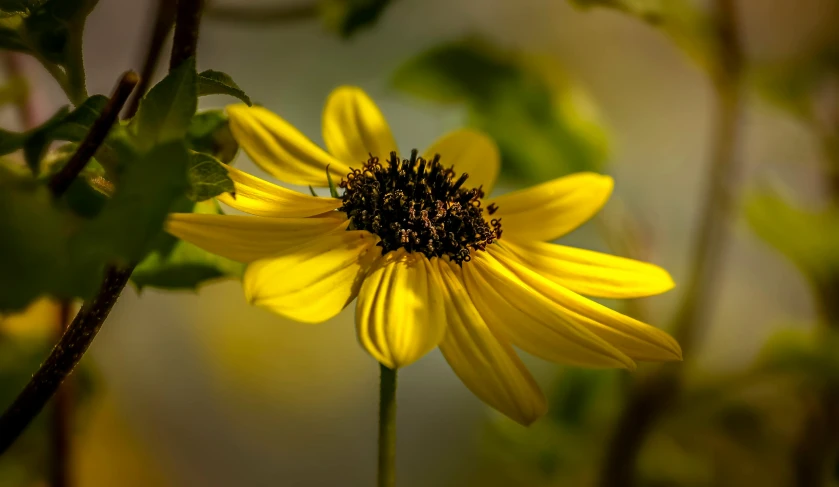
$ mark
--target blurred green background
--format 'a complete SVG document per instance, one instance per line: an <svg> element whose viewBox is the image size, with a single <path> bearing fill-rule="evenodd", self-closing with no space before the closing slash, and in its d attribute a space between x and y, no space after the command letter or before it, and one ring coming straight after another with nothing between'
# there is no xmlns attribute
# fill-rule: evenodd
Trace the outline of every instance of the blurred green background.
<svg viewBox="0 0 839 487"><path fill-rule="evenodd" d="M254 101L269 107L319 143L321 107L328 93L339 84L360 85L378 102L402 148L423 148L443 132L469 123L495 136L504 154L504 178L498 192L570 172L593 169L615 176L616 191L604 214L562 241L571 245L638 256L669 269L678 285L684 280L710 148L713 91L703 64L702 41L686 28L675 33L611 9L580 10L562 0L398 0L384 10L377 23L344 40L315 19L278 22L238 21L208 14L202 26L197 67L229 72ZM819 335L818 274L839 263L836 220L828 205L823 139L812 121L839 100L839 3L835 0L742 0L736 3L748 60L746 108L738 154L744 161L742 201L738 205L720 279L714 283L715 302L701 325L699 345L685 357L685 390L645 443L638 462L641 486L793 486L792 459L820 387L836 388L839 369L837 339ZM301 325L247 305L237 282L207 284L196 293L128 288L85 359L84 395L76 417L74 469L80 486L297 486L370 485L374 477L378 365L357 345L351 308L324 325ZM399 484L404 487L450 486L587 486L597 479L612 426L623 405L630 373L563 368L524 357L551 399L551 412L527 430L489 410L458 381L437 350L400 373L398 460ZM100 0L85 29L85 50L89 92L108 93L118 72L138 66L155 2L148 0ZM8 402L50 348L42 317L31 319L41 331L4 322L2 367L22 369L2 378L2 397ZM47 462L33 430L13 454L0 459L0 485L43 485ZM66 101L56 83L34 62L26 63L40 121ZM684 285L669 293L637 303L608 303L629 314L642 312L653 325L667 327ZM280 0L226 1L224 6L248 8L282 5ZM205 108L224 106L230 99L211 96L200 101ZM0 120L6 128L16 124L12 110L4 108ZM239 166L266 178L240 153Z"/></svg>

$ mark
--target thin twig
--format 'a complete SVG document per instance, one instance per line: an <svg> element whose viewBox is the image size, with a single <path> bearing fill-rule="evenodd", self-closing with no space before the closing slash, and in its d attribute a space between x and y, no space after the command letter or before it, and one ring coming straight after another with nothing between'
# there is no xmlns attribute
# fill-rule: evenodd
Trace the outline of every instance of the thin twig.
<svg viewBox="0 0 839 487"><path fill-rule="evenodd" d="M221 22L227 22L270 25L280 23L300 21L316 19L320 13L318 3L292 5L251 7L244 8L237 6L231 6L209 5L206 10L205 15L209 19Z"/></svg>
<svg viewBox="0 0 839 487"><path fill-rule="evenodd" d="M65 192L91 159L105 140L130 94L138 83L138 75L132 71L124 73L114 90L112 96L71 158L60 171L53 176L49 182L49 187L55 196L59 196Z"/></svg>
<svg viewBox="0 0 839 487"><path fill-rule="evenodd" d="M196 54L200 24L204 0L178 0L175 31L172 50L170 60L170 71L178 67L180 64Z"/></svg>
<svg viewBox="0 0 839 487"><path fill-rule="evenodd" d="M145 50L146 54L140 74L140 82L125 111L124 119L133 117L136 113L142 98L148 89L160 59L166 39L174 24L176 2L169 0L159 0L157 10Z"/></svg>
<svg viewBox="0 0 839 487"><path fill-rule="evenodd" d="M51 465L51 473L52 481L49 487L69 487L72 483L72 427L74 415L74 382L68 377L57 391L53 400L52 435L51 453L52 458ZM66 331L70 321L71 311L71 304L68 300L60 303L56 326L57 342Z"/></svg>
<svg viewBox="0 0 839 487"><path fill-rule="evenodd" d="M66 377L72 372L88 348L117 299L131 274L130 270L110 270L107 274L100 291L94 299L84 304L64 335L49 356L8 409L0 417L0 454L4 453L37 415L57 390Z"/></svg>
<svg viewBox="0 0 839 487"><path fill-rule="evenodd" d="M698 228L696 232L692 260L684 296L675 316L674 335L681 344L684 354L688 357L696 342L699 324L707 317L714 300L714 292L729 235L729 218L736 199L733 188L740 171L740 162L736 154L736 149L742 112L741 79L744 63L742 47L739 37L733 0L715 0L717 39L717 66L711 74L716 96L716 114L712 144L711 161ZM602 487L629 487L635 484L635 465L644 442L656 423L667 410L681 389L682 367L671 364L663 366L651 376L637 383L630 391L627 404L618 420L606 452L600 482Z"/></svg>
<svg viewBox="0 0 839 487"><path fill-rule="evenodd" d="M49 356L8 409L0 417L0 456L8 449L43 408L47 401L53 396L60 385L73 370L89 347L127 283L134 267L123 269L112 267L107 270L100 290L94 298L84 304L79 312ZM189 53L183 60L195 55L195 47L197 43L198 26L194 25L189 30L195 38L190 39L183 35L176 36L173 48L173 56ZM203 3L193 0L184 0L178 4L189 4L199 10ZM196 19L200 18L200 12L182 16ZM191 47L178 46L179 39L189 43ZM175 63L169 64L176 67Z"/></svg>

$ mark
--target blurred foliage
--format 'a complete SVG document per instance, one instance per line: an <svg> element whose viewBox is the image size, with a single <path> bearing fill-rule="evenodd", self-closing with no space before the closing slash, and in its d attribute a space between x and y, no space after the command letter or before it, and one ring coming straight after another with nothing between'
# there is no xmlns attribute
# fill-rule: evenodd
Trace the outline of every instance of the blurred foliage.
<svg viewBox="0 0 839 487"><path fill-rule="evenodd" d="M839 43L831 42L820 46L808 53L784 60L756 66L750 74L750 78L758 93L771 103L787 112L791 115L806 122L813 122L817 115L819 94L830 80L839 78Z"/></svg>
<svg viewBox="0 0 839 487"><path fill-rule="evenodd" d="M49 145L55 141L63 141L82 142L94 121L98 118L108 99L102 95L96 95L88 98L74 110L70 111L69 107L62 107L48 120L38 127L22 133L17 133L0 130L0 155L6 155L23 147L26 163L36 176L41 170L41 162Z"/></svg>
<svg viewBox="0 0 839 487"><path fill-rule="evenodd" d="M756 235L781 253L798 267L806 277L820 281L828 281L839 272L839 256L836 252L839 241L839 209L829 207L819 211L805 209L794 206L778 194L764 191L751 194L745 199L744 210L745 218Z"/></svg>
<svg viewBox="0 0 839 487"><path fill-rule="evenodd" d="M85 79L82 51L82 42L86 18L97 4L98 0L3 0L0 4L0 48L30 54L40 61L44 66L56 79L75 105L86 98Z"/></svg>
<svg viewBox="0 0 839 487"><path fill-rule="evenodd" d="M203 201L233 189L233 184L219 159L232 160L238 148L229 133L226 119L221 112L196 113L198 95L224 93L247 98L228 76L217 72L196 74L194 60L187 61L165 77L145 95L133 120L114 126L103 146L61 199L54 199L45 185L48 177L62 169L108 101L101 94L89 98L74 110L63 109L44 124L26 133L0 133L0 153L7 154L21 148L33 174L20 173L11 162L0 167L0 227L10 235L0 241L0 287L10 290L0 295L0 311L20 310L37 297L47 295L62 299L91 297L97 290L106 265L140 263L137 286L194 287L204 280L241 273L241 266L179 241L161 232L169 211L193 211L194 201ZM52 141L70 141L44 157ZM212 201L209 209L199 211L218 211Z"/></svg>
<svg viewBox="0 0 839 487"><path fill-rule="evenodd" d="M581 8L603 7L617 10L639 18L662 31L693 60L704 69L713 70L717 69L717 53L719 49L711 16L700 8L694 0L569 0L572 5Z"/></svg>
<svg viewBox="0 0 839 487"><path fill-rule="evenodd" d="M594 104L583 90L571 82L556 63L548 58L512 51L504 51L485 40L472 38L435 47L406 62L394 73L393 84L399 89L419 97L441 103L465 105L468 111L468 124L489 134L498 143L502 156L502 174L527 181L540 181L579 171L600 171L608 157L606 132L601 124Z"/></svg>
<svg viewBox="0 0 839 487"><path fill-rule="evenodd" d="M758 367L762 370L775 373L793 374L811 381L826 384L832 387L839 387L839 335L839 331L828 328L815 331L791 330L783 330L773 335L765 344L758 359Z"/></svg>
<svg viewBox="0 0 839 487"><path fill-rule="evenodd" d="M84 486L95 485L168 485L154 462L127 430L112 399L100 397L101 391L96 385L96 375L90 361L83 361L73 376L74 420L74 442L80 443L73 460L76 485ZM0 315L0 405L9 404L49 352L57 333L60 305L50 299L38 299L21 313ZM36 421L18 441L0 460L0 486L24 487L45 485L49 471L51 433L50 429L52 409L48 406Z"/></svg>
<svg viewBox="0 0 839 487"><path fill-rule="evenodd" d="M321 15L327 28L337 33L342 37L347 38L355 34L362 29L371 27L379 18L387 7L391 4L393 0L322 0L319 5Z"/></svg>

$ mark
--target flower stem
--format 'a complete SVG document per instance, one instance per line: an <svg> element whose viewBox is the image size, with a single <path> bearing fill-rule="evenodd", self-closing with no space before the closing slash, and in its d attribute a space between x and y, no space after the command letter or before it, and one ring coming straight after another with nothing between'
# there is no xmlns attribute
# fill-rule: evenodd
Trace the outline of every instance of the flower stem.
<svg viewBox="0 0 839 487"><path fill-rule="evenodd" d="M396 403L397 371L380 364L380 393L379 416L378 457L378 466L377 487L395 487L396 426Z"/></svg>

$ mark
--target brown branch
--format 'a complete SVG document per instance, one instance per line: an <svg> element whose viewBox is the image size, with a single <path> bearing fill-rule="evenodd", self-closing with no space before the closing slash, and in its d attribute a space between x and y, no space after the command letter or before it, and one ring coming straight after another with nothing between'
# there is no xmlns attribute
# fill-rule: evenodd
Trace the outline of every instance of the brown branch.
<svg viewBox="0 0 839 487"><path fill-rule="evenodd" d="M51 459L51 480L50 487L69 487L72 483L71 461L72 457L72 427L74 415L74 405L73 382L69 378L61 385L53 400ZM56 325L57 342L66 331L70 321L71 307L70 301L60 303Z"/></svg>
<svg viewBox="0 0 839 487"><path fill-rule="evenodd" d="M65 192L91 159L105 140L126 101L138 82L137 74L128 70L120 79L110 99L71 158L64 167L49 180L49 187L55 196L59 196Z"/></svg>
<svg viewBox="0 0 839 487"><path fill-rule="evenodd" d="M742 113L741 77L744 64L742 47L738 34L733 0L715 0L717 40L717 64L711 74L715 91L716 109L711 158L699 223L695 236L692 260L684 296L675 315L674 335L681 344L685 356L689 356L696 342L699 324L707 317L714 300L715 282L718 278L729 233L729 220L735 201L734 183L738 178L741 164L736 155L736 149ZM647 437L680 392L683 367L670 364L663 366L650 377L637 383L630 391L627 404L617 422L605 456L599 485L605 487L629 487L635 485L635 468L640 451Z"/></svg>
<svg viewBox="0 0 839 487"><path fill-rule="evenodd" d="M280 23L316 19L320 12L317 2L308 4L298 4L289 6L253 7L244 8L240 7L211 5L207 7L205 14L207 18L221 22L226 22L270 25Z"/></svg>
<svg viewBox="0 0 839 487"><path fill-rule="evenodd" d="M145 51L146 53L140 73L140 82L125 111L124 118L132 118L136 113L142 98L148 89L160 59L166 39L174 24L176 2L172 0L159 0L156 15L147 42Z"/></svg>
<svg viewBox="0 0 839 487"><path fill-rule="evenodd" d="M172 50L170 60L170 71L175 69L183 62L196 55L200 23L204 0L178 0L175 31Z"/></svg>
<svg viewBox="0 0 839 487"><path fill-rule="evenodd" d="M6 451L42 409L64 380L74 369L88 348L117 299L120 292L128 281L131 271L110 269L97 296L89 302L85 303L59 342L45 361L10 407L0 417L0 454Z"/></svg>

